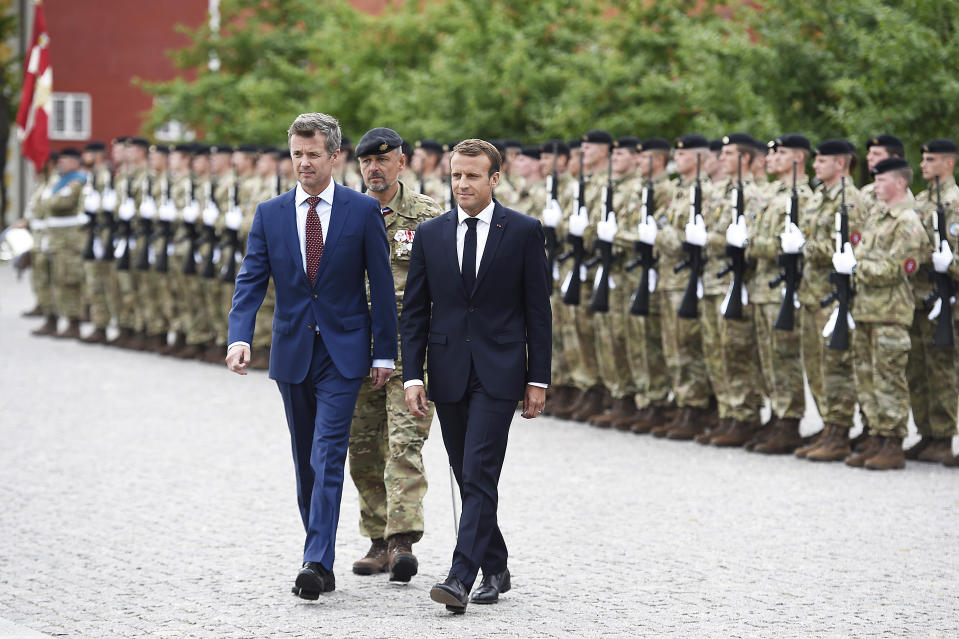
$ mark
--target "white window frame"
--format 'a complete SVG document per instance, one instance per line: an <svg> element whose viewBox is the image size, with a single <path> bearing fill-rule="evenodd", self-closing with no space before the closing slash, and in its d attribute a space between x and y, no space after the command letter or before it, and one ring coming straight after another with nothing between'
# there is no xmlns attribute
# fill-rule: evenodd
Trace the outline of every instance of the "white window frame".
<svg viewBox="0 0 959 639"><path fill-rule="evenodd" d="M92 99L89 93L75 93L53 92L51 103L51 113L48 128L48 132L50 140L89 140L91 136L91 119ZM59 108L63 108L63 126L58 126ZM80 109L78 123L77 119L77 109Z"/></svg>

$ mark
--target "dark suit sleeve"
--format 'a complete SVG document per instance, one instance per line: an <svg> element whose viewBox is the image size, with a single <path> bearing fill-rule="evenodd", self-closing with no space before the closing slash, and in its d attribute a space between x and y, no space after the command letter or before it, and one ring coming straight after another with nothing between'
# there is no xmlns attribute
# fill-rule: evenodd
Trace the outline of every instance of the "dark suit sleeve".
<svg viewBox="0 0 959 639"><path fill-rule="evenodd" d="M394 282L390 263L389 246L381 213L375 205L369 205L366 212L366 224L364 233L366 268L369 284L372 321L373 359L397 359L397 319Z"/></svg>
<svg viewBox="0 0 959 639"><path fill-rule="evenodd" d="M256 314L265 296L271 272L263 223L262 207L258 204L248 237L246 252L240 270L237 274L228 325L228 344L238 341L246 342L252 344Z"/></svg>
<svg viewBox="0 0 959 639"><path fill-rule="evenodd" d="M550 383L552 344L552 319L550 303L550 292L549 271L544 248L545 242L544 233L541 224L537 223L530 226L526 239L523 270L527 349L527 382Z"/></svg>
<svg viewBox="0 0 959 639"><path fill-rule="evenodd" d="M403 373L403 382L413 379L423 380L426 349L430 326L431 298L426 270L421 228L422 224L418 226L414 236L405 288L402 313L400 322L401 326Z"/></svg>

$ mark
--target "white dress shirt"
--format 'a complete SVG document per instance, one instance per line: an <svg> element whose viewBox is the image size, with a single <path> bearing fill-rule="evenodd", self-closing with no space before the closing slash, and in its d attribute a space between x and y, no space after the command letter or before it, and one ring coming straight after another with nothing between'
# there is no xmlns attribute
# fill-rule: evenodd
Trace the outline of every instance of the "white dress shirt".
<svg viewBox="0 0 959 639"><path fill-rule="evenodd" d="M295 192L296 225L303 269L307 273L306 242L306 221L310 206L306 201L311 195L304 190L300 183L296 184ZM324 245L328 234L335 189L335 182L331 178L328 185L319 195L320 201L315 208L320 221ZM395 362L391 359L379 359L372 362L372 368L395 368ZM248 343L241 341L231 343L228 347L228 352L235 346L241 345L251 347Z"/></svg>
<svg viewBox="0 0 959 639"><path fill-rule="evenodd" d="M483 254L488 237L495 203L492 201L475 217L479 220L476 225L476 270L478 274ZM457 216L458 222L456 232L457 255L460 271L462 274L465 238L468 228L465 220L471 217L461 208L457 205ZM412 379L404 382L404 389L414 386L424 386L423 380L417 379ZM536 382L528 382L528 385L547 388L547 384Z"/></svg>

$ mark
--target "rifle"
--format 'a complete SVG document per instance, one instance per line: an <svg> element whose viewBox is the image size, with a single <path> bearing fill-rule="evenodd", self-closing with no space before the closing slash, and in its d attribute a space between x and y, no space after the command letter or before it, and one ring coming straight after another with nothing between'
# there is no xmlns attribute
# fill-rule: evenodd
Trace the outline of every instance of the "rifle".
<svg viewBox="0 0 959 639"><path fill-rule="evenodd" d="M452 180L451 174L444 179L447 183L447 203L446 210L453 210L456 205L453 191Z"/></svg>
<svg viewBox="0 0 959 639"><path fill-rule="evenodd" d="M182 223L186 232L186 236L189 243L182 267L183 274L188 276L197 274L196 252L198 247L198 234L196 226L196 220L189 222L183 219ZM191 175L190 180L189 205L196 205L196 184L194 176Z"/></svg>
<svg viewBox="0 0 959 639"><path fill-rule="evenodd" d="M225 235L223 243L224 249L229 249L230 255L228 259L224 257L224 262L221 268L221 281L228 283L234 283L236 278L237 262L240 257L240 245L238 235L238 229L231 229L227 227L224 232ZM232 203L234 208L239 209L239 183L235 183L233 192Z"/></svg>
<svg viewBox="0 0 959 639"><path fill-rule="evenodd" d="M142 271L149 270L150 264L151 241L153 234L153 219L141 218L139 236L143 239L143 244L137 258L136 269ZM148 174L146 188L142 199L152 198L152 191L153 183L152 176Z"/></svg>
<svg viewBox="0 0 959 639"><path fill-rule="evenodd" d="M746 268L745 249L727 244L725 248L725 254L729 259L728 264L716 274L720 279L732 271L733 280L727 293L726 307L723 314L725 319L743 319L743 305L742 298L744 273ZM732 219L734 224L744 217L744 188L741 175L742 155L739 153L737 171L737 185L735 189L735 204L733 208Z"/></svg>
<svg viewBox="0 0 959 639"><path fill-rule="evenodd" d="M595 248L598 252L598 256L593 261L601 264L601 269L597 274L590 303L590 310L600 313L605 313L609 311L610 270L613 259L613 244L597 238ZM612 151L611 149L607 172L607 185L604 190L604 201L605 221L609 220L610 215L615 215L614 202L614 187L612 175Z"/></svg>
<svg viewBox="0 0 959 639"><path fill-rule="evenodd" d="M563 295L563 303L572 306L578 306L580 302L580 288L582 280L581 272L584 266L585 249L583 237L568 233L566 240L572 245L569 250L557 259L561 264L572 257L573 264L566 290ZM581 164L577 185L577 203L573 214L578 215L579 211L585 206L585 169Z"/></svg>
<svg viewBox="0 0 959 639"><path fill-rule="evenodd" d="M819 303L821 307L825 307L834 301L838 301L836 321L827 348L834 350L849 350L849 308L851 299L855 294L849 274L844 274L833 271L829 276L829 280L834 286L833 292ZM836 228L837 232L836 243L836 252L842 252L843 248L849 241L848 216L845 199L845 177L841 177L841 204L840 209L836 214Z"/></svg>
<svg viewBox="0 0 959 639"><path fill-rule="evenodd" d="M108 234L103 253L102 260L111 262L114 258L114 254L116 238L116 226L114 216L114 212L102 210L104 225L108 229ZM114 176L111 168L108 177L107 190L113 190L114 186Z"/></svg>
<svg viewBox="0 0 959 639"><path fill-rule="evenodd" d="M119 257L116 266L117 270L126 271L130 270L130 252L135 246L133 236L132 220L126 220L120 219L119 224L119 233L120 237L119 241L124 243L122 253ZM132 200L132 179L128 177L126 183L126 192L125 197Z"/></svg>
<svg viewBox="0 0 959 639"><path fill-rule="evenodd" d="M202 273L202 277L206 279L212 279L216 277L216 271L215 262L217 245L216 238L216 229L214 225L207 225L204 221L204 229L205 235L202 243L209 245L209 251L206 257ZM208 182L209 191L208 195L209 203L218 208L215 198L216 181L216 177L211 177L209 184Z"/></svg>
<svg viewBox="0 0 959 639"><path fill-rule="evenodd" d="M158 237L163 239L163 244L160 252L156 257L155 271L162 273L167 273L169 269L168 252L170 243L172 239L172 221L160 219L158 223L159 228L158 233ZM165 203L172 203L172 192L171 186L172 182L167 175L164 190L164 199Z"/></svg>
<svg viewBox="0 0 959 639"><path fill-rule="evenodd" d="M796 293L800 284L802 271L801 265L802 253L790 254L781 252L777 257L777 263L783 269L779 275L769 282L769 287L774 288L780 284L784 284L783 297L774 328L785 331L792 331L795 325ZM798 225L798 194L796 185L797 177L797 163L794 160L792 193L785 221L785 230L789 230L791 224Z"/></svg>
<svg viewBox="0 0 959 639"><path fill-rule="evenodd" d="M929 275L934 284L934 291L925 301L926 306L931 306L936 298L940 299L940 307L933 342L933 346L944 347L952 346L954 342L952 328L952 299L956 292L956 287L951 277L946 273L940 273L933 270ZM941 201L940 178L936 175L936 213L933 219L936 241L936 251L940 251L942 243L946 238L946 228L945 211Z"/></svg>
<svg viewBox="0 0 959 639"><path fill-rule="evenodd" d="M544 225L545 245L550 276L551 291L553 287L553 274L557 267L557 252L560 248L555 227L549 227ZM556 142L553 142L552 147L553 157L551 174L547 178L547 192L549 193L550 201L554 201L558 202L558 189L557 156L558 146Z"/></svg>
<svg viewBox="0 0 959 639"><path fill-rule="evenodd" d="M628 272L638 267L643 268L639 284L630 307L630 313L639 316L647 316L649 312L649 283L650 273L654 268L659 259L653 255L653 245L638 241L633 244L638 256L625 267ZM643 191L641 214L641 219L645 222L655 218L655 197L652 172L652 154L649 158L649 169L647 183Z"/></svg>
<svg viewBox="0 0 959 639"><path fill-rule="evenodd" d="M84 210L89 219L87 226L88 235L87 236L83 253L83 259L87 261L91 261L96 259L94 248L96 233L98 229L96 222L97 211ZM96 166L91 169L90 181L88 185L91 191L96 191Z"/></svg>
<svg viewBox="0 0 959 639"><path fill-rule="evenodd" d="M698 306L699 292L705 261L702 255L703 247L684 241L681 246L687 254L686 258L674 267L674 273L678 273L687 268L691 269L685 291L677 312L679 318L694 319L698 318ZM697 175L695 185L691 188L689 222L694 225L698 217L702 219L702 191L700 178L701 164L701 156L697 155Z"/></svg>

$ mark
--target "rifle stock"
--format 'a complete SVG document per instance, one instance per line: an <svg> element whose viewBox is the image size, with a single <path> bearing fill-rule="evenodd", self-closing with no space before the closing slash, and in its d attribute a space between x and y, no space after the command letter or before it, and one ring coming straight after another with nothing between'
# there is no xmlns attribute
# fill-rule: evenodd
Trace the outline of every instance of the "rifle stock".
<svg viewBox="0 0 959 639"><path fill-rule="evenodd" d="M777 257L777 263L783 269L779 276L770 283L770 287L775 288L780 282L784 285L782 302L774 325L774 329L789 331L795 330L795 306L794 302L801 278L801 253L790 254L781 252ZM793 170L793 181L791 198L785 224L787 231L790 224L798 224L798 193L796 185L798 163L794 161Z"/></svg>

